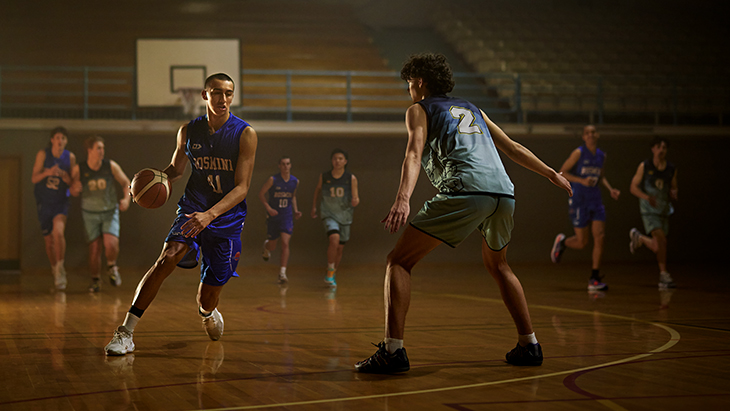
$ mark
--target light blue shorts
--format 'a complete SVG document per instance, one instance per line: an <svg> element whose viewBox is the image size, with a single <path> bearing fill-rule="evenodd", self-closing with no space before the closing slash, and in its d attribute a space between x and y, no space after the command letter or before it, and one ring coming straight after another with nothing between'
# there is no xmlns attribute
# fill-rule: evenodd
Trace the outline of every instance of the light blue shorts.
<svg viewBox="0 0 730 411"><path fill-rule="evenodd" d="M339 244L345 244L349 240L350 236L350 225L344 225L339 223L331 218L323 218L322 220L328 237L333 234L338 233L340 236Z"/></svg>
<svg viewBox="0 0 730 411"><path fill-rule="evenodd" d="M498 251L507 246L511 239L511 232L514 226L513 216L515 204L514 198L486 195L464 195L438 194L432 199L426 202L410 223L414 227L427 234L442 241L451 247L455 247L465 240L468 235L476 229L480 231L490 249Z"/></svg>
<svg viewBox="0 0 730 411"><path fill-rule="evenodd" d="M657 229L662 229L666 237L669 233L669 217L664 215L656 214L642 214L642 219L646 234L651 236L651 232Z"/></svg>
<svg viewBox="0 0 730 411"><path fill-rule="evenodd" d="M116 237L119 237L120 227L119 210L118 207L113 210L100 212L94 212L82 210L82 215L84 222L88 242L92 242L103 234L110 234Z"/></svg>

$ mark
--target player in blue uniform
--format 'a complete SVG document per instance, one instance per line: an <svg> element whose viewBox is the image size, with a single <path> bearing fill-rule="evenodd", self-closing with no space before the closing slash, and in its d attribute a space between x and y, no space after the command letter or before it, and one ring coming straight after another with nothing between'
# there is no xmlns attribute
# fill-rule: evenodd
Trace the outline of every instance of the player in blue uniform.
<svg viewBox="0 0 730 411"><path fill-rule="evenodd" d="M609 287L602 281L600 274L600 266L604 243L606 214L601 195L599 183L607 189L613 199L618 200L620 191L611 186L604 174L605 168L606 154L597 146L599 135L594 125L588 125L583 128L582 138L585 144L575 149L570 155L561 168L561 172L571 183L574 195L569 200L569 212L575 234L567 239L564 233L559 233L555 238L551 252L551 260L555 263L559 262L563 253L566 248L583 249L589 242L589 229L592 233L594 245L592 255L592 270L588 286L588 291L598 291L605 290Z"/></svg>
<svg viewBox="0 0 730 411"><path fill-rule="evenodd" d="M296 191L298 187L299 180L291 174L291 159L286 156L280 159L278 166L280 173L270 176L259 191L259 198L267 212L267 238L264 243L262 256L265 261L269 260L271 252L276 248L279 238L281 238L280 272L278 279L279 285L288 282L286 271L290 252L289 245L293 231L294 219L299 219L302 214L297 205Z"/></svg>
<svg viewBox="0 0 730 411"><path fill-rule="evenodd" d="M89 268L92 279L89 289L90 292L100 292L100 275L102 243L107 263L107 272L112 286L121 286L122 280L117 265L119 250L120 220L119 213L127 210L130 204L129 187L130 181L117 162L105 158L105 148L104 139L99 136L91 136L85 140L85 146L87 150L87 159L73 168L72 175L74 183L71 189L72 195L77 196L81 193L81 207L89 248ZM121 198L117 197L116 182L122 187L123 192Z"/></svg>
<svg viewBox="0 0 730 411"><path fill-rule="evenodd" d="M543 360L542 351L535 337L523 289L518 279L507 264L506 254L513 226L514 189L500 159L497 148L519 164L547 178L556 185L571 194L569 182L520 144L512 140L478 108L466 100L445 96L454 86L451 70L443 55L430 53L411 56L401 71L401 78L408 82L408 90L414 104L406 112L408 139L399 188L392 208L384 220L385 228L394 233L404 226L410 213L409 201L417 181L421 164L429 179L440 193L426 203L411 221L388 256L385 280L385 338L378 346L378 351L369 358L354 365L358 371L369 373L397 373L406 371L410 368L403 342L406 316L410 301L411 272L414 265L441 243L455 247L477 228L483 234L482 254L485 267L499 285L503 300L515 323L518 333L518 345L505 356L508 362L515 365L541 365Z"/></svg>
<svg viewBox="0 0 730 411"><path fill-rule="evenodd" d="M630 250L632 255L638 247L645 245L655 253L660 272L659 289L675 288L675 284L666 267L667 253L667 238L669 231L669 217L675 212L670 200L678 200L677 168L666 159L669 143L668 139L658 136L653 139L651 144L652 158L640 163L632 180L630 190L633 195L639 198L640 208L645 231L649 236L643 235L635 228L630 229Z"/></svg>
<svg viewBox="0 0 730 411"><path fill-rule="evenodd" d="M172 183L183 176L188 161L193 168L184 193L178 203L178 214L165 241L161 255L141 280L130 309L123 323L115 331L112 339L105 349L106 355L123 355L134 350L133 331L140 318L152 302L164 281L177 265L187 268L196 267L199 253L201 262L201 282L197 292L198 311L202 318L203 327L212 340L219 340L224 330L223 318L217 309L222 288L231 277L238 276L236 271L241 249L241 234L247 210L245 199L250 187L257 144L257 134L249 124L229 112L234 93L234 82L227 74L217 73L206 78L202 96L206 103L206 115L193 120L178 130L177 145L170 164L164 171Z"/></svg>
<svg viewBox="0 0 730 411"><path fill-rule="evenodd" d="M350 238L350 229L353 219L354 209L359 203L358 181L354 174L347 171L348 156L346 152L340 149L334 149L331 155L332 169L321 174L314 192L313 206L310 214L313 219L317 217L317 205L321 204L320 214L328 238L327 261L327 272L324 280L329 287L336 288L336 272L342 258L344 246Z"/></svg>
<svg viewBox="0 0 730 411"><path fill-rule="evenodd" d="M45 149L38 151L32 171L31 181L35 185L34 190L38 215L45 244L45 248L51 267L56 289L65 290L67 282L64 264L66 244L65 233L69 202L69 188L72 182L71 171L76 164L76 156L65 148L68 142L68 131L61 126L51 130L49 143Z"/></svg>

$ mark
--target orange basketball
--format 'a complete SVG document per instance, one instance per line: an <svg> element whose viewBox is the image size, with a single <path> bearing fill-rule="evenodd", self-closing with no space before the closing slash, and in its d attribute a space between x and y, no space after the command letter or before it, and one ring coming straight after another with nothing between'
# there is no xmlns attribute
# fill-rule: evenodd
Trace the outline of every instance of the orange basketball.
<svg viewBox="0 0 730 411"><path fill-rule="evenodd" d="M145 168L135 174L131 182L131 194L134 201L142 207L147 208L157 208L163 205L169 199L171 192L171 187L166 174L159 170L150 168Z"/></svg>

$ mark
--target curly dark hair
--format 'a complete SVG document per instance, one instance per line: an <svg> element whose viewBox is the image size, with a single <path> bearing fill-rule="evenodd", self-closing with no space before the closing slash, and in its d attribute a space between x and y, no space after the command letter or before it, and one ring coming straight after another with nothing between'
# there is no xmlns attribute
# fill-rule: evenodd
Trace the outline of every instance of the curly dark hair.
<svg viewBox="0 0 730 411"><path fill-rule="evenodd" d="M451 92L454 86L453 73L444 55L439 53L422 53L409 56L401 71L401 78L406 81L416 78L422 78L426 84L426 88L433 94L445 94Z"/></svg>

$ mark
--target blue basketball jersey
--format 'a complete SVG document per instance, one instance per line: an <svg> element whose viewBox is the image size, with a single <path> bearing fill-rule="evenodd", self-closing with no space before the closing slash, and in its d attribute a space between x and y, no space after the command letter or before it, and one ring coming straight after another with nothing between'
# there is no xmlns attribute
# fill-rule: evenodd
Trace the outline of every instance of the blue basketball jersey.
<svg viewBox="0 0 730 411"><path fill-rule="evenodd" d="M281 217L290 216L293 214L292 199L298 184L298 179L291 174L288 181L284 181L280 173L273 176L273 183L268 192L268 202L269 206L278 211L278 216Z"/></svg>
<svg viewBox="0 0 730 411"><path fill-rule="evenodd" d="M584 144L578 148L581 154L578 160L570 173L580 177L592 177L600 179L605 158L605 154L601 149L597 148L594 155ZM585 186L579 183L571 182L573 193L572 202L601 202L601 192L598 183L594 186L590 187Z"/></svg>
<svg viewBox="0 0 730 411"><path fill-rule="evenodd" d="M241 134L249 124L232 114L223 126L211 135L209 131L207 117L203 116L191 121L187 127L187 140L185 150L192 167L192 172L185 189L185 193L178 202L178 213L204 212L212 207L235 187L235 173L239 152ZM211 222L207 228L220 237L240 235L247 211L245 199Z"/></svg>
<svg viewBox="0 0 730 411"><path fill-rule="evenodd" d="M442 193L485 194L514 197L514 187L502 163L496 147L479 108L464 99L443 95L432 95L418 102L425 111L428 118L428 133L422 157L422 165L430 181Z"/></svg>
<svg viewBox="0 0 730 411"><path fill-rule="evenodd" d="M69 186L63 181L61 177L53 176L48 176L34 185L34 192L37 203L52 204L60 204L68 201L69 193ZM70 151L64 150L59 158L55 158L52 153L52 149L49 147L44 150L46 155L43 165L44 168L50 168L56 165L62 170L70 175Z"/></svg>

